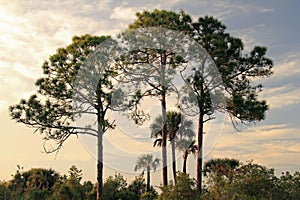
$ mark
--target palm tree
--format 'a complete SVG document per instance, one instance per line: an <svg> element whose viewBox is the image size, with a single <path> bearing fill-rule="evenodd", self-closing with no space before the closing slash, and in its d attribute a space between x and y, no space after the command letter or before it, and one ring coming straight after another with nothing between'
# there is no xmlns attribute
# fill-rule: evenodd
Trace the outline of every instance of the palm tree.
<svg viewBox="0 0 300 200"><path fill-rule="evenodd" d="M235 159L222 158L218 158L216 159L212 159L208 161L204 164L203 172L205 177L207 177L207 181L209 185L213 185L212 192L216 195L215 198L218 199L223 199L225 198L223 192L224 186L232 184L232 180L235 172L238 170L240 163L239 161Z"/></svg>
<svg viewBox="0 0 300 200"><path fill-rule="evenodd" d="M186 168L188 155L191 153L196 156L198 148L196 144L196 141L194 140L190 141L192 140L185 138L180 138L176 143L176 148L181 151L183 152L183 173L187 174L186 173Z"/></svg>
<svg viewBox="0 0 300 200"><path fill-rule="evenodd" d="M193 122L189 120L185 119L185 118L180 112L172 111L168 111L166 115L166 127L168 139L169 140L171 144L172 156L172 166L174 181L176 184L176 158L175 153L176 145L175 147L176 140L177 138L184 137L191 138L195 136L195 134L192 128L193 128ZM150 126L151 132L151 137L156 139L154 142L153 146L157 146L161 147L162 137L162 133L161 129L163 120L162 119L162 115L158 116Z"/></svg>
<svg viewBox="0 0 300 200"><path fill-rule="evenodd" d="M156 171L156 169L159 164L159 159L157 158L156 157L153 161L153 155L149 154L144 154L140 156L139 156L135 167L134 170L135 171L140 170L138 169L143 169L142 173L143 175L146 170L147 174L147 192L151 191L150 190L150 170Z"/></svg>
<svg viewBox="0 0 300 200"><path fill-rule="evenodd" d="M239 167L240 163L239 161L235 159L223 158L219 158L217 159L212 159L208 161L205 163L203 173L204 171L204 176L208 176L208 174L210 174L214 176L221 176L229 180L231 180L231 178L235 170Z"/></svg>

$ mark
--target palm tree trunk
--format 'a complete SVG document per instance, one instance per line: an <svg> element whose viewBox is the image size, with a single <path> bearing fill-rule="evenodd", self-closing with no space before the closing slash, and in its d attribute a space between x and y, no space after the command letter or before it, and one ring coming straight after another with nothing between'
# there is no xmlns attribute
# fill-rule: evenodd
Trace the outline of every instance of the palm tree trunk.
<svg viewBox="0 0 300 200"><path fill-rule="evenodd" d="M198 144L197 161L197 170L196 175L197 173L197 189L201 195L202 192L202 166L203 160L202 156L203 152L202 153L203 149L203 115L201 111L200 110L198 121Z"/></svg>
<svg viewBox="0 0 300 200"><path fill-rule="evenodd" d="M187 149L184 153L183 158L183 173L186 174L186 169L187 161L188 153Z"/></svg>
<svg viewBox="0 0 300 200"><path fill-rule="evenodd" d="M173 176L175 184L176 184L176 164L175 149L175 138L173 132L172 135L171 140L172 156L172 164Z"/></svg>
<svg viewBox="0 0 300 200"><path fill-rule="evenodd" d="M161 84L161 98L162 116L162 146L161 144L162 150L162 162L163 168L162 172L163 178L163 186L167 186L168 185L168 181L167 162L167 158L166 141L167 137L166 122L166 95L165 76L166 59L166 55L161 54L161 67L162 71Z"/></svg>
<svg viewBox="0 0 300 200"><path fill-rule="evenodd" d="M147 169L147 192L150 192L150 166L148 166Z"/></svg>

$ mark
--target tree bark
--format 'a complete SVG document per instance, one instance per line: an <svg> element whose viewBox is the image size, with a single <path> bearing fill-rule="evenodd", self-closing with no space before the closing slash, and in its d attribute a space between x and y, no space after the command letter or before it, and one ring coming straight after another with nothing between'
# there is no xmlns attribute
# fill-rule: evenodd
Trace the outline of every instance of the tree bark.
<svg viewBox="0 0 300 200"><path fill-rule="evenodd" d="M197 173L196 171L197 179L197 189L201 195L202 191L202 169L203 157L202 159L203 153L203 115L201 111L200 111L199 115L198 124L198 138L197 136L198 141L198 145L197 160Z"/></svg>
<svg viewBox="0 0 300 200"><path fill-rule="evenodd" d="M171 141L172 155L172 164L173 176L175 184L176 184L176 163L175 148L175 140L174 133L172 133Z"/></svg>
<svg viewBox="0 0 300 200"><path fill-rule="evenodd" d="M167 186L168 185L168 181L167 162L167 157L166 142L167 138L166 121L166 92L167 88L165 84L166 84L165 76L166 60L166 56L165 54L163 55L162 53L161 58L161 98L162 116L162 146L161 144L162 150L162 160L163 168L162 172L163 178L163 186Z"/></svg>
<svg viewBox="0 0 300 200"><path fill-rule="evenodd" d="M183 159L183 173L186 174L186 170L187 160L188 155L187 150L184 152Z"/></svg>
<svg viewBox="0 0 300 200"><path fill-rule="evenodd" d="M98 119L98 127L97 144L97 181L96 188L97 186L96 199L99 200L103 200L103 194L102 190L103 184L103 128L101 122L105 119L101 119L99 116Z"/></svg>
<svg viewBox="0 0 300 200"><path fill-rule="evenodd" d="M148 166L147 169L147 192L150 192L150 166Z"/></svg>

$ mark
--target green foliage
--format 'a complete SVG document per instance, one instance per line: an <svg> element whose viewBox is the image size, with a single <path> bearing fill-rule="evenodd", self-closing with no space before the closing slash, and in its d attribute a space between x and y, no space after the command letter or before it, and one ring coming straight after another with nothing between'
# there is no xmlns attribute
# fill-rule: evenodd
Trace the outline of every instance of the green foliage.
<svg viewBox="0 0 300 200"><path fill-rule="evenodd" d="M12 193L10 189L8 188L7 183L3 181L3 183L1 180L0 185L0 200L4 200L11 199L11 193Z"/></svg>
<svg viewBox="0 0 300 200"><path fill-rule="evenodd" d="M127 193L123 191L126 190L127 182L125 178L120 174L115 174L114 176L110 176L108 177L103 185L103 198L108 200L112 200L119 199L120 194L122 196L123 196L127 194Z"/></svg>
<svg viewBox="0 0 300 200"><path fill-rule="evenodd" d="M94 184L90 181L86 181L88 182L84 182L82 186L82 191L84 192L86 200L95 200L96 198L96 188Z"/></svg>
<svg viewBox="0 0 300 200"><path fill-rule="evenodd" d="M116 200L152 200L156 199L167 200L171 199L208 200L222 200L226 199L237 200L298 200L300 196L300 173L296 172L292 174L288 172L283 173L279 178L274 175L274 170L254 163L250 161L245 164L240 163L237 159L216 159L208 161L205 165L206 172L205 187L200 195L196 189L196 180L181 172L177 172L177 183L166 186L160 186L161 192L159 196L152 186L149 192L146 191L146 186L144 176L137 176L129 185L125 178L120 174L116 174L108 177L104 184L103 192L105 200L113 199ZM60 175L53 170L49 169L34 168L26 171L19 167L16 173L13 175L12 180L6 182L4 181L0 182L0 200L10 199L21 200L38 200L42 199L49 200L96 200L96 186L89 181L85 182L82 185L79 180L74 178L71 172L76 171L82 175L82 171L75 166L71 166L68 175ZM55 182L53 183L50 176L54 176ZM47 178L43 180L43 176Z"/></svg>
<svg viewBox="0 0 300 200"><path fill-rule="evenodd" d="M192 121L187 119L184 115L177 111L167 111L166 115L166 119L165 124L166 122L166 128L168 139L170 142L179 138L191 138L195 136L195 134L193 130L193 123ZM156 138L153 145L156 146L161 146L161 125L163 121L161 114L157 117L156 117L150 126L151 132L151 136L152 138Z"/></svg>
<svg viewBox="0 0 300 200"><path fill-rule="evenodd" d="M50 153L59 151L65 142L70 136L84 133L89 135L96 136L99 141L100 148L102 146L102 136L107 130L115 127L113 123L108 120L106 115L107 110L111 109L111 100L113 93L112 79L116 74L110 65L106 63L104 66L97 66L102 69L100 74L99 69L95 69L96 64L91 62L103 61L106 59L95 58L95 51L99 45L110 37L106 36L98 36L85 35L73 37L71 44L64 48L59 48L56 53L43 63L43 76L36 81L37 91L27 100L21 99L19 104L8 107L12 119L19 123L22 123L33 128L41 133L45 142L44 147L45 152ZM84 127L78 126L74 123L74 118L80 116L85 112L95 115L99 126L96 129L89 125ZM101 191L103 170L102 165L97 165L98 177L98 185L97 191ZM75 186L64 186L66 191ZM103 158L98 157L98 161L102 162ZM83 94L81 90L89 92ZM102 151L97 153L102 156ZM47 146L48 142L52 144ZM75 98L77 103L73 99Z"/></svg>
<svg viewBox="0 0 300 200"><path fill-rule="evenodd" d="M42 199L44 199L51 194L51 192L55 184L59 179L59 174L53 170L49 169L33 168L28 171L22 172L20 167L18 165L18 170L17 170L15 175L13 175L13 179L8 183L8 188L14 193L11 193L11 198L14 199L22 198L29 199L41 199L40 197L44 197Z"/></svg>
<svg viewBox="0 0 300 200"><path fill-rule="evenodd" d="M152 192L146 192L142 194L141 193L140 199L143 200L152 200L157 199L157 194L155 194Z"/></svg>
<svg viewBox="0 0 300 200"><path fill-rule="evenodd" d="M280 195L282 199L289 199L293 200L300 199L300 172L295 172L294 175L290 174L289 172L285 172L284 174L283 172L277 183L278 192Z"/></svg>
<svg viewBox="0 0 300 200"><path fill-rule="evenodd" d="M186 172L187 161L188 155L192 153L195 157L198 151L198 146L196 144L196 140L192 140L191 138L180 138L180 139L176 141L176 147L178 150L183 152L183 173L187 173Z"/></svg>
<svg viewBox="0 0 300 200"><path fill-rule="evenodd" d="M156 9L151 12L147 11L145 11L136 13L136 15L137 19L135 20L133 24L132 24L128 26L132 29L148 27L160 27L169 29L182 31L185 33L190 32L191 30L190 24L192 20L190 16L182 11L179 14L172 11L162 10L158 10Z"/></svg>
<svg viewBox="0 0 300 200"><path fill-rule="evenodd" d="M135 167L134 170L136 171L140 169L143 169L143 173L145 171L150 171L152 169L154 171L155 171L159 164L159 159L153 159L153 155L149 154L144 154L140 156L139 156Z"/></svg>
<svg viewBox="0 0 300 200"><path fill-rule="evenodd" d="M9 108L11 117L17 122L22 123L39 131L44 137L45 141L52 140L56 142L57 146L52 149L44 148L48 152L52 152L58 150L66 139L72 134L76 134L81 131L71 125L73 118L72 95L76 76L80 67L87 56L94 48L109 37L105 36L98 37L98 36L85 35L83 36L76 36L71 40L74 42L65 48L59 48L54 55L50 56L49 60L44 62L43 67L43 77L38 79L36 82L37 91L28 100L22 99L19 104L11 106Z"/></svg>
<svg viewBox="0 0 300 200"><path fill-rule="evenodd" d="M145 179L144 179L143 175L139 175L141 176L136 176L134 180L129 184L128 189L130 191L135 194L135 198L138 200L141 195L141 194L145 193L147 189L146 189L147 187L145 183Z"/></svg>
<svg viewBox="0 0 300 200"><path fill-rule="evenodd" d="M40 200L41 199L58 200L56 199L84 200L82 199L89 200L95 199L96 194L95 190L95 186L90 182L86 182L83 184L79 183L82 175L82 171L78 169L74 164L70 169L68 176L64 175L62 176L58 174L58 173L51 169L33 168L27 171L22 172L23 168L19 167L14 175L12 180L5 183L4 182L0 184L0 199Z"/></svg>
<svg viewBox="0 0 300 200"><path fill-rule="evenodd" d="M144 180L143 174L140 175L135 177L135 178L132 183L129 184L128 189L130 191L134 193L136 199L153 199L157 198L157 193L153 187L154 186L149 185L149 189L148 187L145 183L145 178Z"/></svg>
<svg viewBox="0 0 300 200"><path fill-rule="evenodd" d="M72 165L69 170L69 179L75 181L73 182L77 181L75 182L80 182L82 178L82 170L76 169L78 168L74 165Z"/></svg>
<svg viewBox="0 0 300 200"><path fill-rule="evenodd" d="M28 188L30 189L26 190L25 195L24 195L26 200L37 200L46 199L51 195L51 191L45 190L43 190L38 188L32 187L34 188Z"/></svg>
<svg viewBox="0 0 300 200"><path fill-rule="evenodd" d="M251 197L255 197L258 199L271 199L275 197L273 195L276 190L276 185L275 185L277 178L274 174L274 169L269 169L263 166L262 166L250 162L245 165L241 166L236 173L233 178L233 188L238 191L239 191L243 194Z"/></svg>
<svg viewBox="0 0 300 200"><path fill-rule="evenodd" d="M203 199L231 199L238 200L242 199L246 200L271 199L277 200L299 199L299 172L297 172L293 175L287 172L279 178L275 176L274 169L268 169L267 167L256 164L250 161L245 164L242 164L234 159L214 159L205 163L205 173L207 177L206 182L206 186L207 192L200 197Z"/></svg>
<svg viewBox="0 0 300 200"><path fill-rule="evenodd" d="M176 178L177 182L175 185L171 184L172 185L164 186L160 187L160 188L162 191L158 198L160 200L167 200L172 199L177 200L194 199L197 195L195 188L196 181L193 179L189 178L189 174L185 174L181 172L177 172L177 176Z"/></svg>
<svg viewBox="0 0 300 200"><path fill-rule="evenodd" d="M136 165L134 169L134 171L136 171L142 169L142 175L144 175L145 170L147 174L147 182L146 186L147 188L147 192L150 192L150 170L151 170L155 171L159 164L160 160L157 158L153 159L153 155L149 154L144 154L139 157L138 158Z"/></svg>
<svg viewBox="0 0 300 200"><path fill-rule="evenodd" d="M180 112L174 111L167 111L166 116L165 127L166 125L166 132L168 139L171 144L172 158L172 164L174 181L176 182L176 158L175 153L176 145L178 140L181 141L185 140L189 144L185 147L181 146L181 151L183 147L185 152L188 149L190 144L192 143L192 139L195 135L195 133L193 129L193 122L190 120L186 119L184 115L183 116ZM158 115L160 116L156 117L150 126L151 132L151 137L153 138L157 138L154 140L153 147L157 146L161 147L162 141L162 124L163 120L162 115ZM180 147L180 144L179 146L176 147ZM186 163L186 158L185 161Z"/></svg>

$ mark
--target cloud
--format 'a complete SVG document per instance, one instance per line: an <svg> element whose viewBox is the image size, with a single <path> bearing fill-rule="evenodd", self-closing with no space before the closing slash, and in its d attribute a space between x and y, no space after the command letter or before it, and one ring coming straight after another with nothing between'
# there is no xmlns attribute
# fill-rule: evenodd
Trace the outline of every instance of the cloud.
<svg viewBox="0 0 300 200"><path fill-rule="evenodd" d="M267 101L269 104L271 109L284 107L285 106L295 104L299 104L300 102L300 88L296 88L296 89L291 85L286 85L284 86L271 89L266 89L264 93L264 96Z"/></svg>
<svg viewBox="0 0 300 200"><path fill-rule="evenodd" d="M251 51L254 46L261 45L270 46L273 44L271 43L274 39L274 37L271 31L271 30L266 24L260 23L261 24L257 24L250 26L252 27L243 28L230 31L232 35L239 38L243 41L244 45L244 50L245 48L246 53L249 53Z"/></svg>
<svg viewBox="0 0 300 200"><path fill-rule="evenodd" d="M298 52L291 55L285 56L284 57L283 61L275 63L274 71L274 75L271 77L274 79L285 78L289 79L291 76L295 76L299 77L300 73L300 69L299 67L300 63L299 54L300 52Z"/></svg>
<svg viewBox="0 0 300 200"><path fill-rule="evenodd" d="M281 169L286 170L290 170L289 167L294 165L300 162L299 155L300 151L300 147L299 143L300 141L299 128L292 128L287 124L277 124L273 125L268 125L251 127L245 131L238 133L233 133L232 128L227 127L227 128L221 136L218 142L214 148L210 153L206 159L212 158L225 157L232 158L236 158L244 162L247 160L252 159L256 162L267 166L274 167L281 166L280 170ZM285 168L282 168L282 165L285 165Z"/></svg>
<svg viewBox="0 0 300 200"><path fill-rule="evenodd" d="M263 81L263 85L265 85L265 87L259 96L264 99L269 103L271 109L275 108L279 108L290 105L300 103L300 83L299 81L300 71L299 67L300 63L299 59L290 56L284 60L279 63L275 64L274 70L274 74L269 78Z"/></svg>
<svg viewBox="0 0 300 200"><path fill-rule="evenodd" d="M272 13L276 11L274 9L266 8L259 8L258 11L260 13Z"/></svg>
<svg viewBox="0 0 300 200"><path fill-rule="evenodd" d="M13 2L7 3L0 9L1 13L0 24L0 73L2 86L0 90L1 102L1 109L6 109L7 102L14 102L32 92L35 80L42 75L41 65L50 55L55 53L55 49L65 46L70 43L72 36L86 34L86 33L99 35L103 34L108 35L118 31L114 28L111 28L108 16L105 20L100 20L104 12L97 12L109 7L108 2L102 2L98 5L93 5L82 2L73 3L73 1L55 2L50 2L31 1L24 3L19 3ZM87 16L92 13L98 14L94 16ZM118 23L113 24L117 27ZM65 8L68 8L67 13Z"/></svg>
<svg viewBox="0 0 300 200"><path fill-rule="evenodd" d="M130 7L123 7L119 6L114 8L111 15L110 16L111 19L123 20L127 21L131 20L135 18L135 13L140 10L138 8Z"/></svg>

